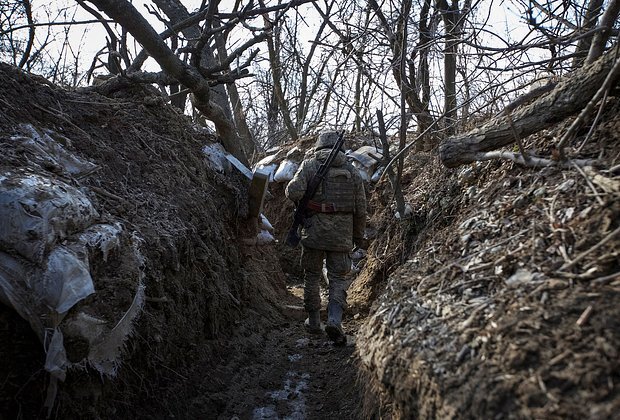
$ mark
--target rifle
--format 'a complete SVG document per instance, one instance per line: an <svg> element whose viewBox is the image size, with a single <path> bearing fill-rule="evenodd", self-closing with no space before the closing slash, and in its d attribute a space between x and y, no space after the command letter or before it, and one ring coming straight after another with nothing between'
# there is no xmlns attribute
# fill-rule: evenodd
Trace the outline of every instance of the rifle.
<svg viewBox="0 0 620 420"><path fill-rule="evenodd" d="M307 217L307 206L309 202L314 196L318 188L325 177L330 167L344 142L344 131L342 131L333 147L327 159L322 163L317 171L309 181L305 192L302 198L296 208L293 219L293 223L288 233L285 243L292 247L296 247L301 239L299 232L299 226L302 225Z"/></svg>

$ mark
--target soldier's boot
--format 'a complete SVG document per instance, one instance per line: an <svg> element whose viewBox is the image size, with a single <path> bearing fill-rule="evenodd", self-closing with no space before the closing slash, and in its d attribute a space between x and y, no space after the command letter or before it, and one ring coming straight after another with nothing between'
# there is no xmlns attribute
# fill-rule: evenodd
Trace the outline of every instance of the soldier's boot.
<svg viewBox="0 0 620 420"><path fill-rule="evenodd" d="M345 335L341 325L343 310L342 306L336 302L332 302L328 304L328 319L325 331L330 339L336 345L340 346L346 344L346 335Z"/></svg>
<svg viewBox="0 0 620 420"><path fill-rule="evenodd" d="M322 332L320 321L320 313L317 309L316 311L311 311L308 313L309 317L305 320L304 324L306 331L312 334L321 334Z"/></svg>

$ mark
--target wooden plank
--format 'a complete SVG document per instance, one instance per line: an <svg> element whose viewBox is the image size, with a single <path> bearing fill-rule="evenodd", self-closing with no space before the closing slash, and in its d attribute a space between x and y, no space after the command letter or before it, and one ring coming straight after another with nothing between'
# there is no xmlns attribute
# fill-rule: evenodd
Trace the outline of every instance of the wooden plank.
<svg viewBox="0 0 620 420"><path fill-rule="evenodd" d="M258 218L263 209L264 200L269 182L269 172L258 169L253 172L249 192L249 216L252 217Z"/></svg>

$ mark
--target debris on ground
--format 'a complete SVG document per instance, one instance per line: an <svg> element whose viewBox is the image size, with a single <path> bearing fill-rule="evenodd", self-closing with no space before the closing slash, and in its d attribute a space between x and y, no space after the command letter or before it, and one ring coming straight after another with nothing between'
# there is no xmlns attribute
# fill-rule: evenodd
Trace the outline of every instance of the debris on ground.
<svg viewBox="0 0 620 420"><path fill-rule="evenodd" d="M0 372L0 407L7 416L46 417L50 406L52 418L416 418L612 418L620 409L619 381L620 314L615 303L620 292L618 145L620 141L620 101L610 96L598 124L587 139L577 136L567 153L599 161L598 167L530 169L511 162L489 161L446 170L433 152L418 152L406 159L402 178L406 210L396 218L391 187L379 177L384 169L376 135L346 135L347 153L367 178L369 250L354 249L349 304L343 322L348 346L334 347L324 334L310 336L304 331L299 249L285 248L284 239L295 207L284 195L285 185L316 140L310 136L271 149L250 169L227 153L213 137L170 106L154 90L135 85L103 96L87 91L69 93L7 65L0 65L0 101L8 110L0 114L0 355L6 362ZM523 140L524 146L552 156L556 139L568 122ZM258 183L256 197L251 190L253 178L270 183Z"/></svg>
<svg viewBox="0 0 620 420"><path fill-rule="evenodd" d="M370 310L370 316L359 332L358 352L368 385L390 405L398 418L612 418L620 409L619 379L620 311L615 303L620 295L620 227L620 181L617 174L619 134L611 128L620 125L620 103L616 98L607 104L605 116L588 144L581 151L581 156L596 156L601 166L569 169L556 168L532 169L505 162L476 163L452 170L441 167L435 158L419 167L412 158L409 164L411 180L405 194L414 209L413 219L396 225L384 215L382 230L391 237L378 239L370 250L366 268L353 288L353 295L363 302L371 289L378 298ZM528 147L551 150L555 136L551 131L526 139ZM377 270L390 271L387 283L377 274ZM582 138L576 138L574 150L581 149ZM560 131L566 128L564 123L554 129Z"/></svg>

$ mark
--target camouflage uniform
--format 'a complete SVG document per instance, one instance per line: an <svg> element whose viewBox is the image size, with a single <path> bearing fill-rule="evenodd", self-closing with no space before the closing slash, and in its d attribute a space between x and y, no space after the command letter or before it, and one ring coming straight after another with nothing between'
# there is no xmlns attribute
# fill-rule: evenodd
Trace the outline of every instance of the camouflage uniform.
<svg viewBox="0 0 620 420"><path fill-rule="evenodd" d="M349 254L355 242L359 244L363 239L366 219L366 203L363 182L359 173L346 159L344 153L340 150L312 200L315 210L311 210L301 231L302 255L301 265L304 270L304 305L307 312L319 311L321 306L319 290L319 284L325 257L329 283L329 302L338 304L342 307L346 306L346 292L350 283L346 277L350 270L351 262ZM331 148L325 148L315 151L314 156L303 161L294 177L286 187L286 196L296 203L303 197L308 182L317 171L321 163L327 159ZM335 132L326 135L338 136Z"/></svg>

